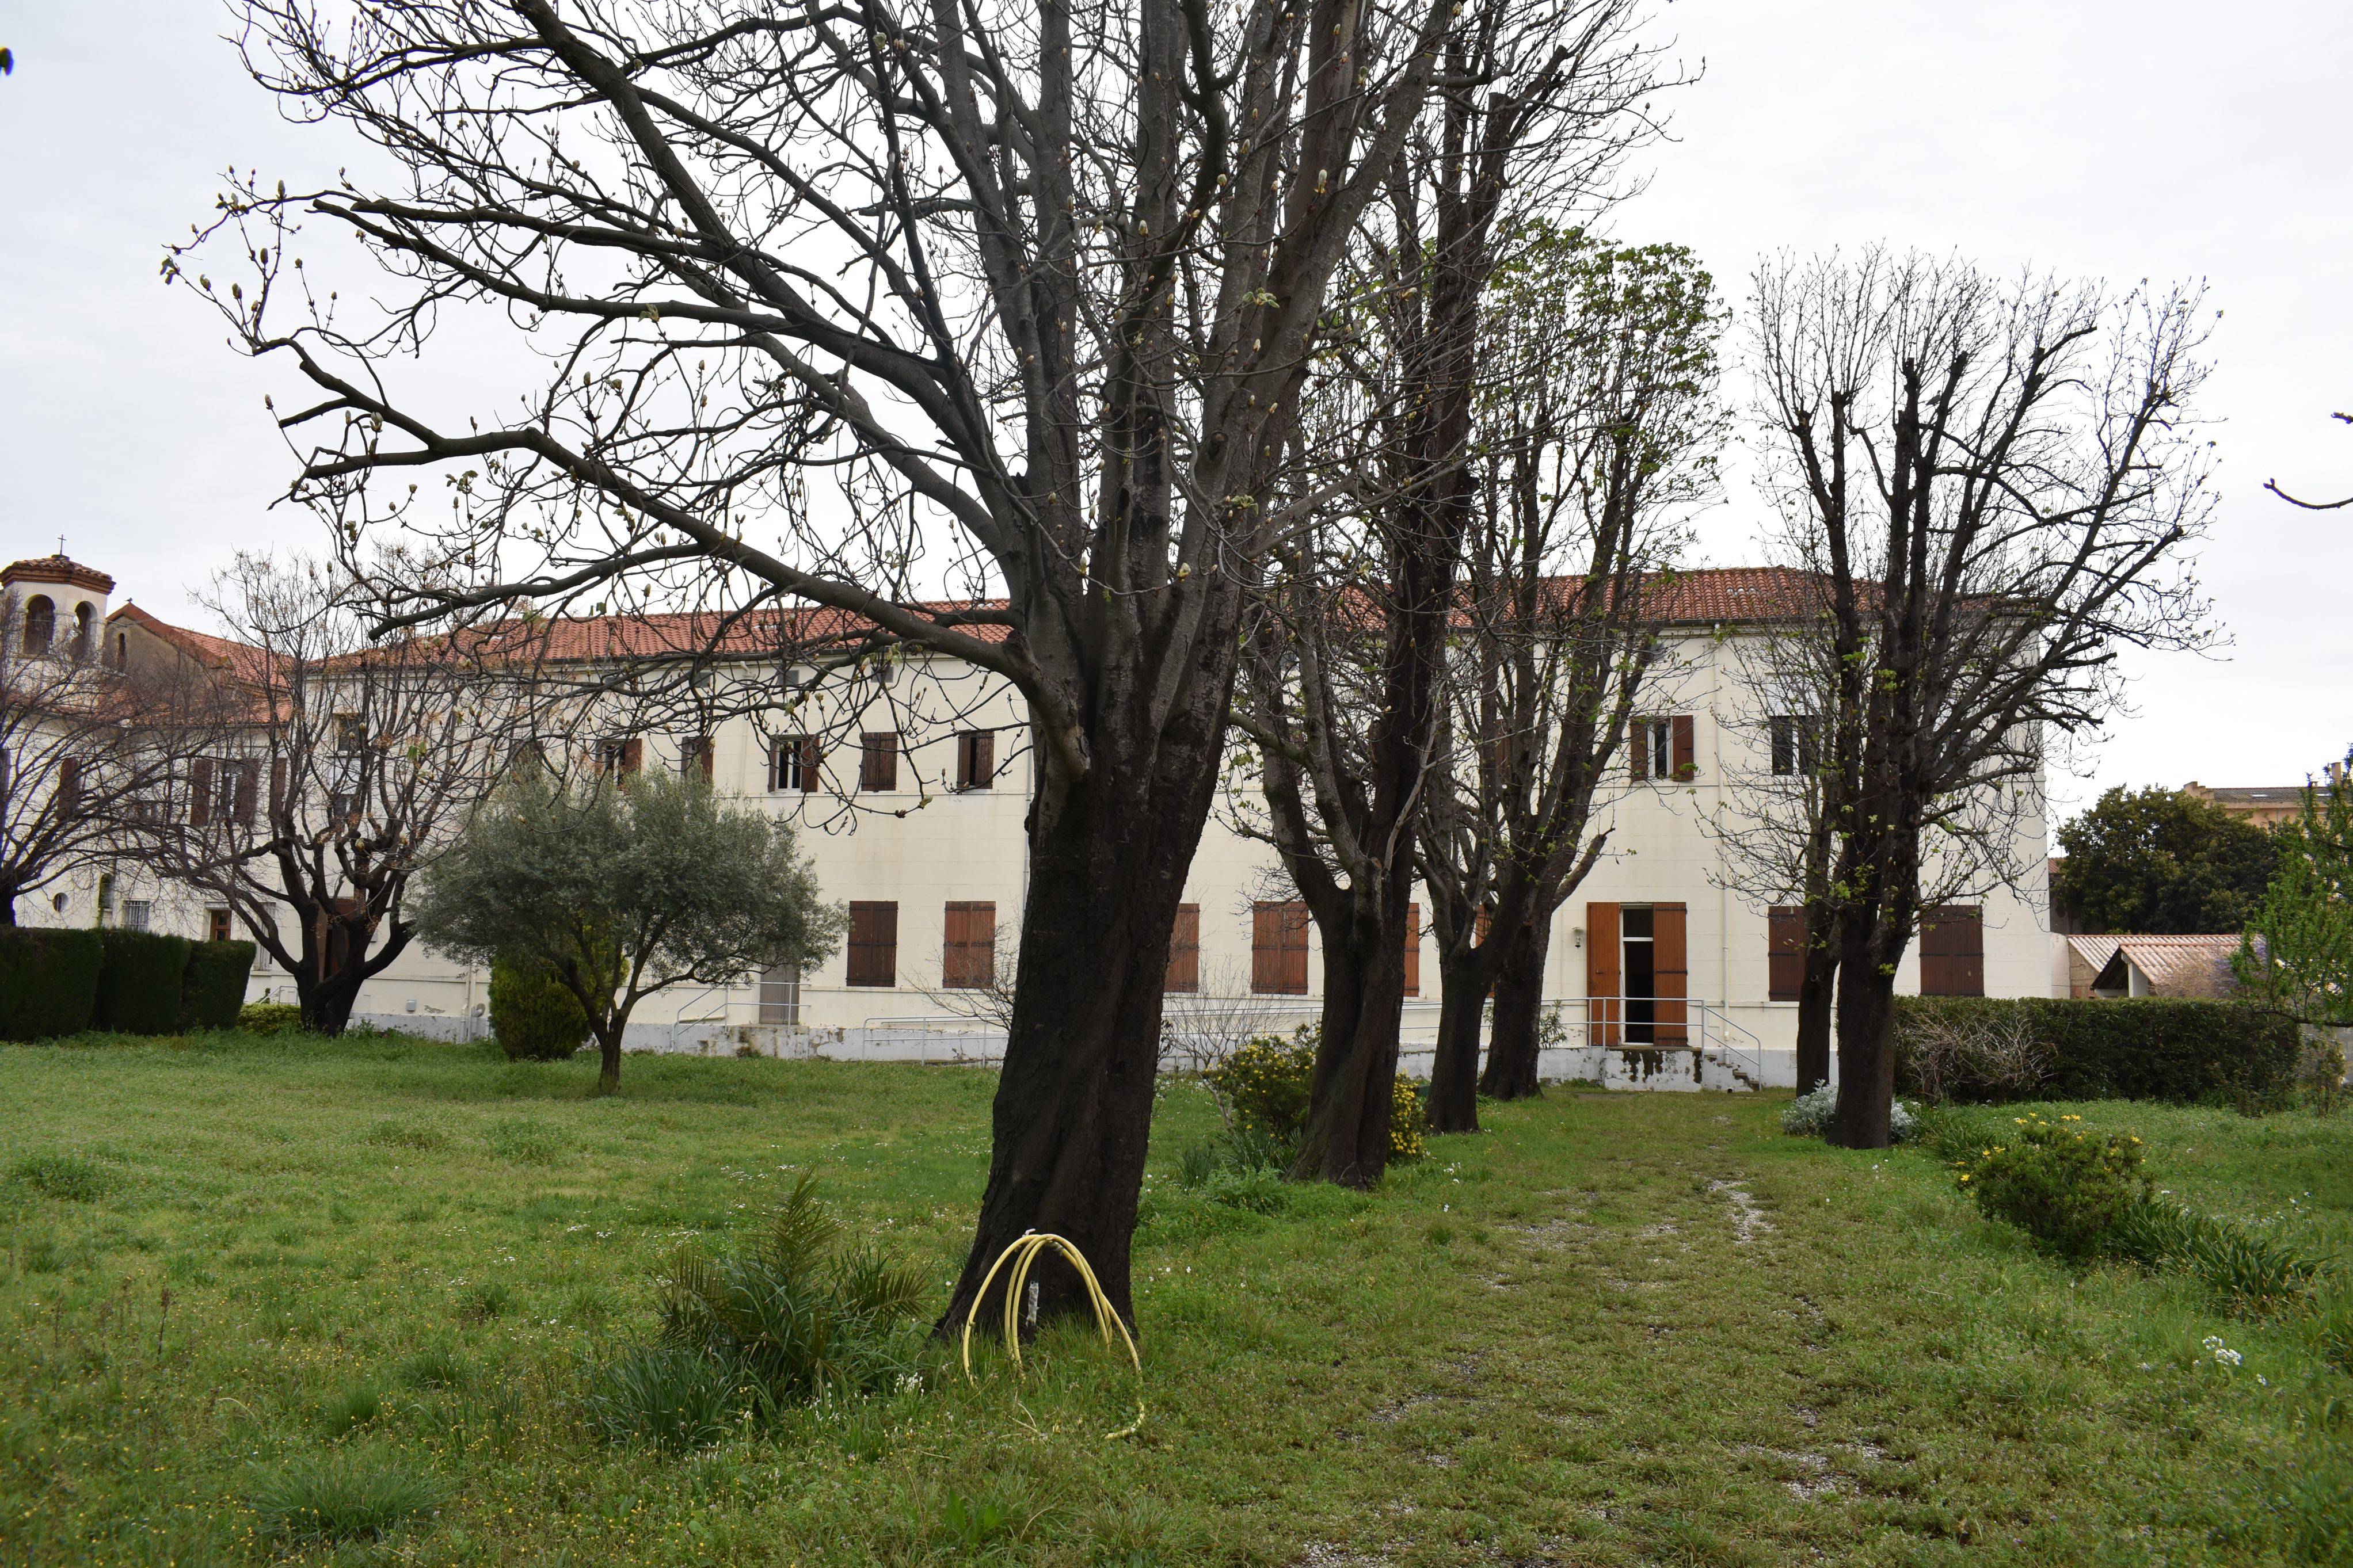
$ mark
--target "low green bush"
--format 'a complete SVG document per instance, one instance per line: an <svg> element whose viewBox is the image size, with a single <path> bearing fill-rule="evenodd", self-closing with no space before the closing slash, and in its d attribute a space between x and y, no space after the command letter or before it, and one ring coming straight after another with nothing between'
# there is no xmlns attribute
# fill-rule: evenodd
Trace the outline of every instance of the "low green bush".
<svg viewBox="0 0 2353 1568"><path fill-rule="evenodd" d="M1898 997L1894 1010L1898 1090L1957 1102L1997 1103L2021 1099L2083 1100L2126 1099L2227 1105L2253 1112L2285 1108L2296 1099L2300 1040L2295 1020L2247 1003L2173 999L2084 1000L2059 998ZM1953 1052L1943 1047L1957 1035L1989 1042L1986 1049Z"/></svg>
<svg viewBox="0 0 2353 1568"><path fill-rule="evenodd" d="M590 1021L576 997L543 965L501 959L492 963L487 1008L494 1037L509 1058L519 1060L565 1060L573 1056L590 1037Z"/></svg>
<svg viewBox="0 0 2353 1568"><path fill-rule="evenodd" d="M0 1038L27 1041L76 1034L90 1027L95 1013L100 978L104 963L104 950L100 933L94 931L0 927Z"/></svg>
<svg viewBox="0 0 2353 1568"><path fill-rule="evenodd" d="M1289 1037L1269 1035L1254 1037L1204 1077L1227 1107L1235 1134L1261 1136L1295 1143L1307 1118L1321 1026L1304 1024ZM1399 1162L1419 1158L1426 1152L1426 1111L1419 1085L1401 1072L1393 1079L1389 1157Z"/></svg>
<svg viewBox="0 0 2353 1568"><path fill-rule="evenodd" d="M175 1033L179 1027L184 984L192 943L185 938L149 931L112 929L100 932L104 952L93 1023L95 1028L120 1033L153 1036Z"/></svg>
<svg viewBox="0 0 2353 1568"><path fill-rule="evenodd" d="M592 1373L586 1405L592 1423L609 1443L644 1442L676 1450L700 1447L744 1422L767 1424L792 1407L861 1398L920 1384L922 1331L916 1310L925 1289L923 1273L872 1245L848 1245L842 1226L820 1204L813 1178L805 1174L770 1217L765 1236L745 1251L717 1255L682 1247L659 1278L659 1339L608 1361Z"/></svg>
<svg viewBox="0 0 2353 1568"><path fill-rule="evenodd" d="M2142 1145L2136 1136L2088 1132L2079 1116L2066 1115L2055 1122L2034 1114L2012 1119L2013 1129L1959 1160L1958 1183L1986 1215L2025 1229L2040 1247L2061 1257L2080 1260L2110 1248L2122 1226L2149 1193L2149 1180L2141 1173Z"/></svg>
<svg viewBox="0 0 2353 1568"><path fill-rule="evenodd" d="M229 1029L238 1026L256 949L250 941L206 941L191 944L184 976L178 1026L182 1029Z"/></svg>
<svg viewBox="0 0 2353 1568"><path fill-rule="evenodd" d="M241 1007L237 1015L236 1026L244 1032L264 1037L300 1032L302 1026L300 1005L285 1003L263 1002L248 1004Z"/></svg>
<svg viewBox="0 0 2353 1568"><path fill-rule="evenodd" d="M292 1543L322 1543L377 1538L405 1520L438 1508L449 1493L448 1482L359 1453L335 1453L318 1458L299 1458L257 1474L246 1500L259 1517L265 1537Z"/></svg>

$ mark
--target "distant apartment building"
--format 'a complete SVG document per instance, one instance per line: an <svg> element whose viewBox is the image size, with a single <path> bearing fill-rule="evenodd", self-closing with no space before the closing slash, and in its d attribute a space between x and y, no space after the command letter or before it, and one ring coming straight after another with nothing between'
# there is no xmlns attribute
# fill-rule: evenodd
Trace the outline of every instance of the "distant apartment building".
<svg viewBox="0 0 2353 1568"><path fill-rule="evenodd" d="M782 968L650 998L633 1026L653 1047L988 1055L987 991L1018 930L1027 877L1025 819L1036 775L1019 695L994 674L911 651L887 688L816 686L794 710L742 704L710 724L613 733L596 741L596 767L699 770L721 791L793 822L826 896L847 906L847 938L837 954L806 973ZM1743 668L1791 595L1781 573L1739 568L1679 575L1656 616L1667 651L1593 825L1609 837L1593 872L1556 913L1545 989L1556 1009L1548 1071L1584 1077L1600 1050L1717 1049L1750 1080L1790 1081L1802 922L1797 910L1733 890L1716 826L1799 767L1787 716L1756 712ZM1240 830L1254 784L1230 784L1190 867L1166 981L1175 1016L1218 1005L1282 1031L1315 1016L1324 974L1314 930L1268 846ZM1901 993L2003 995L2066 994L2052 963L2044 825L2038 811L2015 821L2017 879L1929 911L1896 977ZM362 992L362 1016L455 1036L479 1031L488 990L483 971L415 946ZM102 920L217 935L227 915L125 868L74 879L47 919L82 925ZM119 657L207 660L233 677L237 647L100 600L97 614ZM1416 894L1405 1027L1408 1067L1425 1069L1437 1023L1438 961L1424 899ZM792 689L776 654L748 643L712 660L713 679L730 689ZM572 625L562 656L590 663L633 641L652 620ZM252 994L291 995L286 975L259 969Z"/></svg>

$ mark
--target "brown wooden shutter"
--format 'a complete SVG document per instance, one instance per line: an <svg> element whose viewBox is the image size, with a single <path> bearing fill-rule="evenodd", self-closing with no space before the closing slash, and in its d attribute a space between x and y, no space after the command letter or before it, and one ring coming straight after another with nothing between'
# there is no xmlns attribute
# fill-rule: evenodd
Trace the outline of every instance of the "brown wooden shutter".
<svg viewBox="0 0 2353 1568"><path fill-rule="evenodd" d="M1418 902L1409 902L1407 913L1403 950L1404 994L1414 997L1419 994L1419 969L1421 943L1421 929L1420 910Z"/></svg>
<svg viewBox="0 0 2353 1568"><path fill-rule="evenodd" d="M1620 1042L1623 1019L1620 937L1620 907L1618 903L1589 902L1587 907L1587 975L1590 1044L1614 1046Z"/></svg>
<svg viewBox="0 0 2353 1568"><path fill-rule="evenodd" d="M1920 931L1920 994L1924 995L1984 995L1981 909L1975 906L1939 906L1923 911Z"/></svg>
<svg viewBox="0 0 2353 1568"><path fill-rule="evenodd" d="M800 787L803 794L815 794L819 788L821 766L821 749L818 736L810 735L798 738L800 759Z"/></svg>
<svg viewBox="0 0 2353 1568"><path fill-rule="evenodd" d="M58 783L54 792L59 811L69 812L78 809L80 800L81 763L77 759L66 758L59 761Z"/></svg>
<svg viewBox="0 0 2353 1568"><path fill-rule="evenodd" d="M993 982L995 967L995 907L993 901L950 901L945 906L943 974L944 987L965 989L985 989Z"/></svg>
<svg viewBox="0 0 2353 1568"><path fill-rule="evenodd" d="M896 789L896 769L899 738L897 732L867 732L861 736L861 759L860 786L862 791L889 792Z"/></svg>
<svg viewBox="0 0 2353 1568"><path fill-rule="evenodd" d="M1679 903L1652 905L1655 1043L1672 1047L1688 1046L1688 979L1686 906Z"/></svg>
<svg viewBox="0 0 2353 1568"><path fill-rule="evenodd" d="M1630 777L1637 782L1646 781L1650 777L1654 721L1646 719L1633 721L1630 731L1631 741L1630 763Z"/></svg>
<svg viewBox="0 0 2353 1568"><path fill-rule="evenodd" d="M994 770L993 761L994 733L987 731L964 733L958 737L958 771L957 784L960 789L987 789L992 787Z"/></svg>
<svg viewBox="0 0 2353 1568"><path fill-rule="evenodd" d="M1475 910L1473 927L1474 946L1482 946L1489 941L1493 919L1493 908L1482 905Z"/></svg>
<svg viewBox="0 0 2353 1568"><path fill-rule="evenodd" d="M255 824L259 775L259 764L257 761L248 760L237 763L232 807L236 825L249 827Z"/></svg>
<svg viewBox="0 0 2353 1568"><path fill-rule="evenodd" d="M270 766L269 805L273 832L278 822L281 820L286 807L288 770L286 758L273 756Z"/></svg>
<svg viewBox="0 0 2353 1568"><path fill-rule="evenodd" d="M847 946L847 984L853 986L892 987L896 984L896 953L898 929L898 904L894 901L851 901L849 905L849 927Z"/></svg>
<svg viewBox="0 0 2353 1568"><path fill-rule="evenodd" d="M1164 985L1164 991L1192 993L1199 990L1199 905L1187 903L1178 905L1173 929L1170 951Z"/></svg>
<svg viewBox="0 0 2353 1568"><path fill-rule="evenodd" d="M1807 917L1803 907L1774 907L1767 911L1768 1000L1795 1001L1800 997L1804 976Z"/></svg>
<svg viewBox="0 0 2353 1568"><path fill-rule="evenodd" d="M634 774L642 770L643 742L641 738L629 738L623 742L621 751L620 773L625 776Z"/></svg>
<svg viewBox="0 0 2353 1568"><path fill-rule="evenodd" d="M1307 989L1306 935L1308 915L1305 904L1296 901L1258 902L1253 909L1253 991L1261 994L1304 994Z"/></svg>
<svg viewBox="0 0 2353 1568"><path fill-rule="evenodd" d="M1696 775L1694 722L1694 716L1687 714L1673 715L1671 721L1672 777L1679 781L1689 780Z"/></svg>
<svg viewBox="0 0 2353 1568"><path fill-rule="evenodd" d="M710 784L714 778L714 746L712 737L706 735L686 737L681 743L682 762L681 773L687 773L689 766L698 769L703 781Z"/></svg>
<svg viewBox="0 0 2353 1568"><path fill-rule="evenodd" d="M197 758L191 762L189 775L188 820L191 825L200 826L208 825L212 818L212 797L214 764L209 759Z"/></svg>

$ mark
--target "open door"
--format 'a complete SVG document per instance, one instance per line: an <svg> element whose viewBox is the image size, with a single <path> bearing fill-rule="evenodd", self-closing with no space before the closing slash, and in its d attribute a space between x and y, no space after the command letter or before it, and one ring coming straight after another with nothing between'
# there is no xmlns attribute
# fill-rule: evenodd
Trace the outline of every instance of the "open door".
<svg viewBox="0 0 2353 1568"><path fill-rule="evenodd" d="M1689 1045L1686 906L1679 903L1651 906L1653 946L1654 1043L1664 1047L1683 1047Z"/></svg>
<svg viewBox="0 0 2353 1568"><path fill-rule="evenodd" d="M1588 903L1587 950L1588 1012L1588 1044L1614 1047L1621 1042L1623 1019L1620 955L1620 906L1615 903L1591 902Z"/></svg>

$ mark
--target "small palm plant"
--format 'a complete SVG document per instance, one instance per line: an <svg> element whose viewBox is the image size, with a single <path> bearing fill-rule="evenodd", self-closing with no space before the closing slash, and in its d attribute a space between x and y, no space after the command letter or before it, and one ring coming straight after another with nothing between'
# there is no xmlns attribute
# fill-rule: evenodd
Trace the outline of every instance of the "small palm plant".
<svg viewBox="0 0 2353 1568"><path fill-rule="evenodd" d="M819 1200L814 1178L805 1174L772 1215L765 1233L747 1249L722 1255L683 1246L659 1276L659 1339L601 1368L588 1401L592 1416L609 1440L688 1449L715 1440L733 1422L765 1424L790 1407L852 1400L910 1386L921 1377L918 1307L927 1286L919 1272L872 1243L845 1244L845 1229Z"/></svg>

